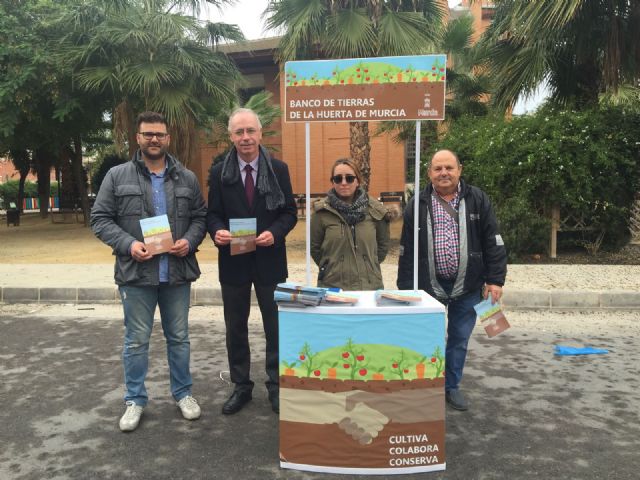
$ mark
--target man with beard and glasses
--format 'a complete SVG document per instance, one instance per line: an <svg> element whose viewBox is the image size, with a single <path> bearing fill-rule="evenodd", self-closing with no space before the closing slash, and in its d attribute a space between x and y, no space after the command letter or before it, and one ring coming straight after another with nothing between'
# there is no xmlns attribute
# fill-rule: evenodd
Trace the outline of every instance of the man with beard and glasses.
<svg viewBox="0 0 640 480"><path fill-rule="evenodd" d="M250 378L250 351L248 337L248 319L253 285L262 317L266 342L266 386L272 410L279 413L278 336L278 312L274 294L277 283L285 281L288 276L285 237L297 223L297 212L287 165L283 162L272 158L267 149L261 146L262 128L257 113L242 107L231 114L228 126L229 134L234 146L222 162L214 165L210 171L207 222L208 232L219 250L218 261L226 330L226 341L231 380L234 384L234 391L222 408L222 414L234 414L243 408L252 398L253 382ZM232 256L230 246L231 241L230 222L233 218L244 222L254 218L256 228L255 251Z"/></svg>
<svg viewBox="0 0 640 480"><path fill-rule="evenodd" d="M126 409L119 423L121 431L131 431L137 428L148 397L144 382L148 371L148 351L156 307L160 309L161 323L166 341L171 393L185 419L194 420L200 417L201 409L192 395L192 380L190 372L190 344L188 328L188 317L191 283L201 275L194 253L206 234L206 208L196 176L167 151L170 141L165 118L157 112L145 112L138 115L136 137L139 147L130 162L111 168L101 184L91 215L91 226L96 236L112 248L115 256L115 280L118 286L124 311L124 339L123 360L126 391L124 398ZM153 255L145 244L140 220L165 216L168 221L174 243L167 252Z"/></svg>

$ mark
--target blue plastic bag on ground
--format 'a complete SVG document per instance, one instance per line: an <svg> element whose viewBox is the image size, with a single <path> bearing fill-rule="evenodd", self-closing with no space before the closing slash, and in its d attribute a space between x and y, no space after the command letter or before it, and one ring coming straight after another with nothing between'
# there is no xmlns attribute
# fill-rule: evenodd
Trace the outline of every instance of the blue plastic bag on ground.
<svg viewBox="0 0 640 480"><path fill-rule="evenodd" d="M554 354L559 355L574 355L597 354L605 354L610 353L605 349L599 349L591 347L576 347L556 345Z"/></svg>

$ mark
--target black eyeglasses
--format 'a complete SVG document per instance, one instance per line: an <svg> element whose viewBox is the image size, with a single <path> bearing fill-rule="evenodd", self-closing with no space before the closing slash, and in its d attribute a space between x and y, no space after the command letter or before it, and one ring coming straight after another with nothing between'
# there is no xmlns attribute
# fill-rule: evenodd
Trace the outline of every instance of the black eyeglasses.
<svg viewBox="0 0 640 480"><path fill-rule="evenodd" d="M344 178L345 181L346 179L346 183L351 184L355 181L357 177L355 175L351 175L347 174L348 175L335 175L331 177L331 181L335 184L341 184Z"/></svg>
<svg viewBox="0 0 640 480"><path fill-rule="evenodd" d="M158 132L139 132L143 137L146 140L152 140L154 136L155 137L159 140L164 140L169 135L168 133Z"/></svg>

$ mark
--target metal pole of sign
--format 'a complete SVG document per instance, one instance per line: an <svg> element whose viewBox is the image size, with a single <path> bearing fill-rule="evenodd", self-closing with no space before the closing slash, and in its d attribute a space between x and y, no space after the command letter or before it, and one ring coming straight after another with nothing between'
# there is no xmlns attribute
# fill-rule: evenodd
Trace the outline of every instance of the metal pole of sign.
<svg viewBox="0 0 640 480"><path fill-rule="evenodd" d="M414 219L413 264L413 284L414 290L418 290L418 252L419 222L419 199L420 177L420 155L421 147L420 143L421 129L421 121L416 121L416 139L415 143L416 152L414 172Z"/></svg>
<svg viewBox="0 0 640 480"><path fill-rule="evenodd" d="M310 223L311 219L310 190L310 123L306 121L305 126L305 196L305 217L306 239L306 285L311 285L311 272L310 239Z"/></svg>

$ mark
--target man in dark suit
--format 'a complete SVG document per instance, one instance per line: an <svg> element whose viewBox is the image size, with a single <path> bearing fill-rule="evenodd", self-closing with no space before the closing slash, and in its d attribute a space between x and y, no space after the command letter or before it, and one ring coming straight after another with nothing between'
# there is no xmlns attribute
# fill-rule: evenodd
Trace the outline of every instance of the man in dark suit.
<svg viewBox="0 0 640 480"><path fill-rule="evenodd" d="M279 414L278 311L273 296L277 283L285 281L288 277L285 238L297 223L297 212L287 165L283 162L272 158L267 150L260 145L262 134L260 121L256 113L249 109L240 108L231 113L228 126L230 137L234 145L224 161L213 166L210 172L207 221L208 232L219 250L218 261L226 330L226 342L231 380L234 384L234 392L221 409L223 414L233 414L242 409L252 398L253 383L250 378L250 351L248 337L248 322L252 284L255 290L262 317L266 340L266 386L273 411ZM232 256L230 252L231 234L229 230L229 219L256 218L256 251Z"/></svg>

